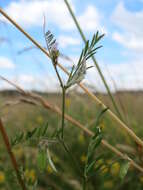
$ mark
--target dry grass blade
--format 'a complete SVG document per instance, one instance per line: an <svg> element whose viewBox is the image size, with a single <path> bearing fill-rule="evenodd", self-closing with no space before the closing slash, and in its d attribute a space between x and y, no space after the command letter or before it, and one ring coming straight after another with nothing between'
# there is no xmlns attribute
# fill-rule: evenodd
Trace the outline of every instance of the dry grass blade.
<svg viewBox="0 0 143 190"><path fill-rule="evenodd" d="M143 148L143 142L129 127L123 122L109 109L108 109L106 113L108 113L108 114L113 120L117 122L119 126L127 132L134 140L137 144L142 146ZM26 32L12 19L1 9L3 8L0 8L0 13L5 17L19 30L34 44L45 54L49 57L49 55L47 51L38 43ZM86 88L83 84L79 84L79 85L83 90L85 92L96 102L96 104L100 105L105 109L106 107L95 95ZM68 71L59 63L58 64L58 65L65 73L69 75Z"/></svg>
<svg viewBox="0 0 143 190"><path fill-rule="evenodd" d="M117 144L116 147L122 151L123 151L130 154L136 155L137 153L136 149L128 145L121 144Z"/></svg>
<svg viewBox="0 0 143 190"><path fill-rule="evenodd" d="M34 101L29 99L23 98L21 98L15 101L8 101L5 103L4 104L2 107L8 107L6 106L10 107L8 106L13 106L17 105L21 103L25 103L33 105L37 105L37 102Z"/></svg>
<svg viewBox="0 0 143 190"><path fill-rule="evenodd" d="M20 93L25 96L28 97L32 98L38 101L38 103L42 103L41 104L44 108L49 109L54 112L61 116L62 114L62 112L58 106L55 106L51 104L46 100L42 97L33 93L27 92L22 89L22 88L17 85L16 85L12 82L11 82L3 77L2 78L10 84L14 86L19 92ZM124 154L117 149L113 146L109 144L106 140L102 140L102 145L107 148L114 153L123 159L128 160L132 166L139 170L141 172L143 172L143 168L136 163L129 157L125 154ZM91 136L95 134L79 122L78 121L74 119L70 116L66 114L65 115L65 119L71 123L75 126L79 128L89 135ZM31 98L30 101L31 102L32 102ZM29 101L25 102L28 103L28 102ZM34 105L34 102L33 103Z"/></svg>
<svg viewBox="0 0 143 190"><path fill-rule="evenodd" d="M20 183L22 189L25 190L26 190L26 187L22 178L21 179L21 175L19 171L17 162L15 157L11 149L10 143L6 132L2 122L0 118L0 131L4 142L7 149L7 151L11 160L11 162L13 166L17 176L17 178L19 182L19 185Z"/></svg>

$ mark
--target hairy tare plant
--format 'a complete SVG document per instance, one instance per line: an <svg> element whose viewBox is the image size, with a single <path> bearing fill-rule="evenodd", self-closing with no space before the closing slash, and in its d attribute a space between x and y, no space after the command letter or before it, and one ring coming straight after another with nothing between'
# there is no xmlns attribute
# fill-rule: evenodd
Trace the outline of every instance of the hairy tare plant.
<svg viewBox="0 0 143 190"><path fill-rule="evenodd" d="M48 50L50 57L54 67L62 89L62 122L60 130L59 128L58 138L60 142L61 142L69 156L70 159L73 159L73 163L75 163L75 168L77 165L75 162L75 158L74 157L70 151L64 139L64 128L65 122L64 124L65 106L66 90L73 86L73 85L78 84L85 78L86 72L90 67L87 67L87 60L95 54L99 48L103 46L99 46L95 47L100 40L101 40L104 35L99 35L99 34L98 30L97 33L93 35L91 42L88 40L85 45L81 53L77 64L72 66L72 68L70 72L66 83L64 84L60 75L58 71L57 66L59 54L60 54L58 49L56 40L53 35L50 31L49 31L45 33L45 37ZM87 156L87 161L84 169L84 173L83 175L81 174L82 179L83 177L83 190L87 189L86 188L86 183L93 174L93 170L95 163L99 158L93 161L93 155L95 150L100 143L102 138L101 137L101 132L99 128L96 128L98 126L95 126L95 135L91 138L91 141L89 145Z"/></svg>

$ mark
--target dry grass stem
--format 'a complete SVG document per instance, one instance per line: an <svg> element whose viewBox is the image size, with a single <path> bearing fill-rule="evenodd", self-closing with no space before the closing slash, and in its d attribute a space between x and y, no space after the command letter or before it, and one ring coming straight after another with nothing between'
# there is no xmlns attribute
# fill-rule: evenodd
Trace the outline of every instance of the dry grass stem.
<svg viewBox="0 0 143 190"><path fill-rule="evenodd" d="M62 114L62 112L59 107L51 104L46 100L42 97L41 96L34 93L27 92L25 91L20 87L12 82L8 80L3 77L0 76L0 78L1 78L6 81L17 89L22 95L27 97L32 98L40 103L43 107L52 111L56 113L61 116ZM130 157L123 153L113 146L109 144L106 140L102 140L102 145L107 148L114 153L123 159L128 160L132 166L139 170L141 172L143 172L143 168L133 161ZM84 127L84 125L79 122L78 121L74 119L70 116L66 114L65 115L65 119L71 123L75 126L79 128L89 135L91 136L95 134L90 130L88 128ZM30 102L31 104L32 100L30 99L31 100L26 102L26 103ZM34 105L34 102L33 103Z"/></svg>

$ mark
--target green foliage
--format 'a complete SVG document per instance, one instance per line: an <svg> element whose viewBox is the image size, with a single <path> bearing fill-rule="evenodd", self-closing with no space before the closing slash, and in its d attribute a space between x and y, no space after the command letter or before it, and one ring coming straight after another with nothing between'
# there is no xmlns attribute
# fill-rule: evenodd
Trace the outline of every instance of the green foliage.
<svg viewBox="0 0 143 190"><path fill-rule="evenodd" d="M124 160L121 164L119 176L121 179L122 181L124 179L127 174L128 170L130 166L130 162L125 160L125 162Z"/></svg>
<svg viewBox="0 0 143 190"><path fill-rule="evenodd" d="M20 142L13 147L14 153L18 162L19 166L23 166L23 172L27 169L36 171L37 189L49 189L50 185L52 190L57 189L62 190L69 189L74 190L82 188L82 180L79 173L74 166L72 161L68 159L67 153L64 150L57 142L57 136L59 136L59 132L56 127L60 125L59 117L49 111L45 110L40 107L27 109L27 105L22 104L23 110L20 106L15 107L15 111L9 119L6 126L10 135L14 138L18 130L17 127L11 127L17 118L17 124L19 127L19 136L22 130L24 131L24 141ZM96 188L98 190L117 189L122 190L128 189L133 190L135 189L140 190L143 188L142 178L142 174L133 168L128 171L126 178L122 181L119 176L121 162L119 157L115 157L115 155L99 144L95 150L91 162L91 166L87 169L88 176L87 185L87 189L92 190ZM95 129L91 128L94 133L104 118L105 123L108 121L108 125L103 128L101 134L104 134L106 139L114 146L117 142L122 143L129 144L127 136L119 136L119 132L117 132L117 128L114 129L114 122L108 120L105 116L106 112L100 117L96 116L104 110L98 107L97 107L84 95L76 95L76 100L74 95L68 96L71 106L67 113L80 121L84 124L88 123L92 120L94 120L94 124ZM82 161L81 156L87 157L86 151L87 153L89 142L89 137L84 133L80 133L80 130L72 126L69 122L65 122L65 138L70 152L76 158L76 162L84 175L84 168L87 160ZM15 176L4 146L2 146L2 140L0 137L0 171L5 173L5 182L0 185L0 189L10 189L14 190L16 189L21 190ZM47 142L51 158L58 172L56 174L49 164L46 148L45 149L45 158L46 162L45 169L41 170L37 163L38 153ZM48 119L48 127L45 137L35 137L39 133L35 132L28 141L25 139L27 132L25 131L33 132L37 125L38 116L42 116L45 125L41 125L36 129L40 131L40 135L44 129ZM49 102L60 104L61 95L51 95L43 94ZM126 95L133 104L136 110L143 104L140 101L136 106L133 101L136 96ZM100 95L104 100L106 103L109 97ZM141 114L134 113L136 118L138 117L142 118ZM132 156L133 160L138 159L138 154ZM140 129L138 125L134 127L140 134ZM44 140L45 142L39 148L39 142ZM118 169L113 163L115 163L118 161L119 165ZM127 102L124 103L128 111L129 108ZM19 156L21 149L23 150L22 156ZM5 97L4 102L10 99ZM18 113L22 115L22 117L18 117ZM95 163L93 168L92 164L95 160ZM94 117L99 122L95 122ZM33 183L27 187L32 187ZM8 168L12 168L6 172ZM34 146L32 145L34 140ZM112 184L112 187L108 186Z"/></svg>
<svg viewBox="0 0 143 190"><path fill-rule="evenodd" d="M47 151L48 162L55 173L56 171L57 173L57 170L51 158L50 152L48 148Z"/></svg>
<svg viewBox="0 0 143 190"><path fill-rule="evenodd" d="M22 132L17 133L14 137L11 138L11 145L13 146L22 142L24 138L24 133Z"/></svg>
<svg viewBox="0 0 143 190"><path fill-rule="evenodd" d="M41 172L42 170L42 172L47 168L47 164L49 164L51 168L51 170L52 168L54 172L57 172L57 170L55 166L53 161L52 160L49 148L47 147L43 147L43 145L40 149L39 147L39 151L37 157L37 165Z"/></svg>
<svg viewBox="0 0 143 190"><path fill-rule="evenodd" d="M94 34L92 39L91 42L87 41L83 50L82 51L77 65L72 67L68 80L66 84L66 88L68 88L75 84L79 83L84 79L86 72L86 71L88 68L86 66L86 61L97 52L98 49L102 47L102 46L95 47L95 46L104 35L100 35L100 37L98 31L95 36L95 34Z"/></svg>
<svg viewBox="0 0 143 190"><path fill-rule="evenodd" d="M95 164L100 158L101 157L94 158L95 151L98 146L100 145L102 138L102 134L100 128L97 127L95 130L95 134L94 135L91 139L89 143L87 154L87 159L84 170L84 177L87 178L92 177L90 176L94 175L95 170L94 167L95 169Z"/></svg>
<svg viewBox="0 0 143 190"><path fill-rule="evenodd" d="M46 169L47 165L47 155L46 150L39 150L37 157L37 165L40 170L40 171L44 171Z"/></svg>
<svg viewBox="0 0 143 190"><path fill-rule="evenodd" d="M103 117L103 116L108 109L109 108L107 108L99 110L97 114L96 113L96 118L94 126L95 124L95 126L93 130L95 129L95 133L96 131L96 127L99 126L100 123Z"/></svg>
<svg viewBox="0 0 143 190"><path fill-rule="evenodd" d="M17 133L14 137L11 138L11 145L14 146L20 143L21 143L32 140L37 140L41 138L48 137L48 133L47 131L48 127L48 123L47 123L43 126L37 127L31 130L32 131L27 131L26 133L22 132Z"/></svg>
<svg viewBox="0 0 143 190"><path fill-rule="evenodd" d="M55 173L56 172L57 172L56 168L51 158L50 152L49 149L49 143L55 142L51 140L56 137L58 133L57 129L51 136L52 136L52 139L48 140L48 135L49 137L48 130L48 123L45 124L45 125L34 129L25 133L21 132L15 136L15 137L11 139L11 145L14 146L21 143L29 141L37 141L35 142L39 143L39 149L37 157L37 165L40 171L44 171L47 167L47 164L49 164Z"/></svg>

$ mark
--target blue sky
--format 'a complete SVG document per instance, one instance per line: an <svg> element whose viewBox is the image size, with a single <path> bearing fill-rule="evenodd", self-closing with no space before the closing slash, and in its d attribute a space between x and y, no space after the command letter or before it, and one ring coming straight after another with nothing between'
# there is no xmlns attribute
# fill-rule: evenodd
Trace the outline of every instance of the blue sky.
<svg viewBox="0 0 143 190"><path fill-rule="evenodd" d="M92 35L98 30L102 33L106 34L101 43L104 47L98 51L96 58L105 76L110 87L114 91L115 89L113 83L113 79L118 89L129 89L134 90L143 89L143 58L142 54L143 50L143 0L90 0L86 1L76 0L70 0L73 9L87 38L91 39ZM83 45L83 43L71 18L65 5L63 0L0 0L0 7L18 23L35 39L44 47L45 43L43 33L43 14L46 18L46 29L51 31L55 36L59 45L60 52L70 57L75 63L79 56ZM52 65L45 55L37 49L33 49L29 51L19 54L21 50L32 45L30 41L13 26L6 21L1 15L0 17L0 75L4 76L27 89L47 90L48 91L57 89L58 84ZM88 71L86 78L84 82L93 86L96 90L105 91L105 89L99 76L95 68ZM68 68L72 66L72 62L62 59L59 60L64 66ZM9 87L6 83L0 82L1 88L5 88ZM61 73L64 80L66 79L63 73ZM91 60L88 64L92 64Z"/></svg>

